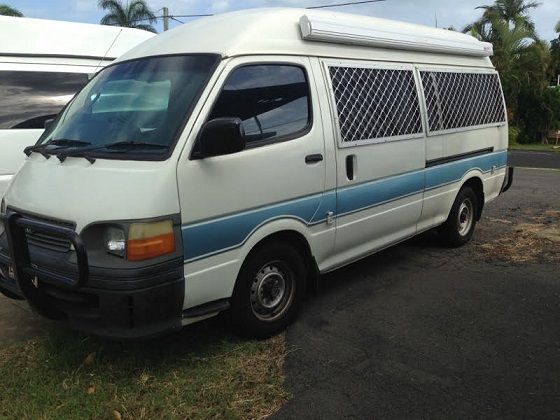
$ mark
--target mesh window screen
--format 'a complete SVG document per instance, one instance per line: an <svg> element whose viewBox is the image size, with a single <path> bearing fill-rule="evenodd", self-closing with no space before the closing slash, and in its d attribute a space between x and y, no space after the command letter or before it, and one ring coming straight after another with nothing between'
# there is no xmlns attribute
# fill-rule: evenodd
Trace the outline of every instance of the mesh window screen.
<svg viewBox="0 0 560 420"><path fill-rule="evenodd" d="M343 142L350 142L415 134L422 133L422 127L421 116L416 88L412 70L400 70L330 66L329 71L334 93L341 134Z"/></svg>
<svg viewBox="0 0 560 420"><path fill-rule="evenodd" d="M497 74L462 73L452 72L434 72L422 71L421 76L426 102L430 132L466 127L476 126L494 123L505 122L505 116L501 90Z"/></svg>

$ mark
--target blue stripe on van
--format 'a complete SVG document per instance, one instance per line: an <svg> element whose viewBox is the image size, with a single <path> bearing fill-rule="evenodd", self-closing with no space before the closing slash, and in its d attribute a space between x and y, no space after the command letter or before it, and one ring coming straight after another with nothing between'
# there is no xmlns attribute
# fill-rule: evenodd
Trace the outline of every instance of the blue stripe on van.
<svg viewBox="0 0 560 420"><path fill-rule="evenodd" d="M423 191L424 179L423 170L419 170L366 183L344 188L338 191L338 204L337 213L339 216L349 214L379 205Z"/></svg>
<svg viewBox="0 0 560 420"><path fill-rule="evenodd" d="M424 191L436 188L459 181L469 170L477 168L485 173L491 171L492 167L501 168L507 165L507 150L473 157L399 175L393 176L340 189L338 193L332 190L319 194L312 195L192 224L182 226L185 260L191 261L230 250L241 246L257 228L273 220L284 218L296 219L307 225L314 225L325 221L327 211L334 211L337 206L337 193L338 195L338 216L354 213Z"/></svg>

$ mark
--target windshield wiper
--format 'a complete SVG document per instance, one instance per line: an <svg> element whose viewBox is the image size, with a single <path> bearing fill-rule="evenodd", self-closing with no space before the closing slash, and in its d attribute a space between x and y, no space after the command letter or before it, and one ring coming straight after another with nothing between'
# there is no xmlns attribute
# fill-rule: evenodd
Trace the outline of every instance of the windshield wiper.
<svg viewBox="0 0 560 420"><path fill-rule="evenodd" d="M86 146L90 145L91 143L86 141L69 139L56 139L48 142L37 145L29 146L24 149L24 152L28 157L34 152L40 153L42 155L47 159L49 159L51 155L48 150L48 146L59 146L52 151L66 148Z"/></svg>
<svg viewBox="0 0 560 420"><path fill-rule="evenodd" d="M55 153L60 162L64 162L67 157L82 157L86 159L92 164L97 160L92 157L87 155L88 152L106 149L110 150L122 148L137 148L168 149L168 146L159 144L143 142L129 141L119 141L121 142L110 143L99 146L74 150L63 151L60 153Z"/></svg>
<svg viewBox="0 0 560 420"><path fill-rule="evenodd" d="M139 148L160 149L168 149L170 146L154 143L145 142L131 141L118 141L120 142L110 143L103 146L107 149L126 148Z"/></svg>

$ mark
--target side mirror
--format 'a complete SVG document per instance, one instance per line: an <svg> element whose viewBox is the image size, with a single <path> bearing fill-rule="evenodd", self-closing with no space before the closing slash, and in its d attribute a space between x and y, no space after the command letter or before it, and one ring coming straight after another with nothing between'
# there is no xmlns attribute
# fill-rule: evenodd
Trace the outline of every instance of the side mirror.
<svg viewBox="0 0 560 420"><path fill-rule="evenodd" d="M217 156L235 153L244 150L246 143L241 119L237 118L218 118L209 121L204 124L200 133L197 144L197 157L203 158L208 157Z"/></svg>
<svg viewBox="0 0 560 420"><path fill-rule="evenodd" d="M56 119L52 118L49 118L44 121L44 129L47 130L48 130L54 121Z"/></svg>

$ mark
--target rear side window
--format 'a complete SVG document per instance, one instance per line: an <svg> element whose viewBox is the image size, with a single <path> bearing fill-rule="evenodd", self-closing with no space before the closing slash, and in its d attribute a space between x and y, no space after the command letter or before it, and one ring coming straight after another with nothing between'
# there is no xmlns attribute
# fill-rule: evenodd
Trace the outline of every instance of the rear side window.
<svg viewBox="0 0 560 420"><path fill-rule="evenodd" d="M328 70L332 85L342 144L363 144L393 139L414 137L422 135L423 128L418 95L412 69L400 69L348 66L329 66Z"/></svg>
<svg viewBox="0 0 560 420"><path fill-rule="evenodd" d="M260 65L248 65L235 69L226 81L210 115L210 119L225 117L236 117L242 120L248 146L254 146L270 142L285 140L299 136L307 130L311 123L311 116L309 96L309 87L305 71L300 66L290 65L264 64Z"/></svg>
<svg viewBox="0 0 560 420"><path fill-rule="evenodd" d="M505 113L501 89L497 73L471 73L444 71L420 71L424 92L430 133L448 130L505 123Z"/></svg>
<svg viewBox="0 0 560 420"><path fill-rule="evenodd" d="M45 121L57 115L60 111L88 81L88 74L78 73L40 72L24 71L0 71L0 129L43 129Z"/></svg>

